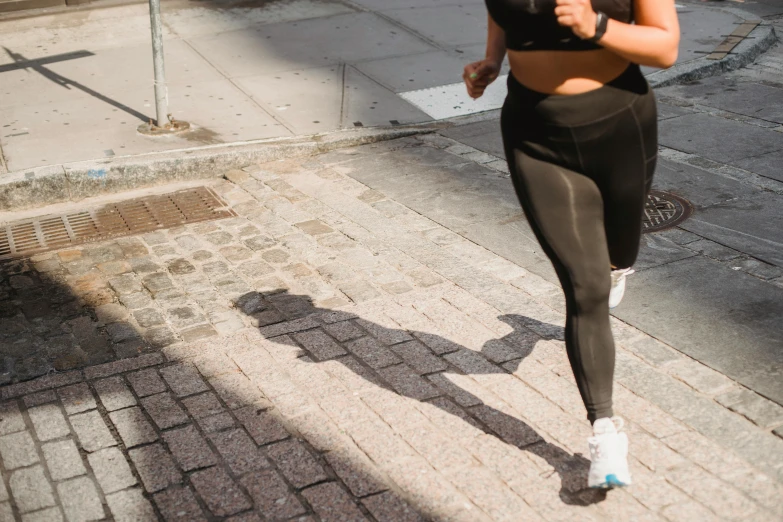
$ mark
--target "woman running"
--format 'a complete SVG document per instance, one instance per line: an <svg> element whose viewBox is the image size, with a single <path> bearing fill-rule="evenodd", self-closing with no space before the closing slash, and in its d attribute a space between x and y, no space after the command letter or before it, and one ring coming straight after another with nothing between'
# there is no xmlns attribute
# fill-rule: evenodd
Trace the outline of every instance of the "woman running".
<svg viewBox="0 0 783 522"><path fill-rule="evenodd" d="M465 66L464 79L470 96L477 99L497 76L507 50L511 71L508 77L508 94L500 117L506 156L516 193L538 241L553 264L565 293L567 309L565 336L567 352L594 434L588 441L591 459L588 486L601 489L631 484L627 460L628 441L620 419L612 415L612 392L615 355L608 309L618 305L639 249L644 204L652 181L657 151L657 115L654 95L638 65L666 68L674 64L678 53L679 29L674 0L531 0L486 0L489 15L486 59Z"/></svg>

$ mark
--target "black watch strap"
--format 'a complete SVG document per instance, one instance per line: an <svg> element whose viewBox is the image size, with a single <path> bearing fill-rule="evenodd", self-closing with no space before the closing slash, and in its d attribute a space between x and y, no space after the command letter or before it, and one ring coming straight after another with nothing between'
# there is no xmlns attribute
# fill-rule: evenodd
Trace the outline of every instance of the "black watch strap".
<svg viewBox="0 0 783 522"><path fill-rule="evenodd" d="M596 11L596 22L595 33L593 37L587 39L587 41L595 43L599 41L604 35L606 31L608 23L608 16L604 13L600 11Z"/></svg>

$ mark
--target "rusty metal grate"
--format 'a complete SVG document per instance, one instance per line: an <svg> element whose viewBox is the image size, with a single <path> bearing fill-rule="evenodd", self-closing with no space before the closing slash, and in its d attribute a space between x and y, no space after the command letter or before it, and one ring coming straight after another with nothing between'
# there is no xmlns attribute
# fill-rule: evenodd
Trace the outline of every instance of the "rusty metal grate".
<svg viewBox="0 0 783 522"><path fill-rule="evenodd" d="M205 186L166 194L139 198L108 205L92 210L83 210L72 214L46 216L0 225L0 260L23 257L50 250L164 229L191 223L237 216L216 193Z"/></svg>
<svg viewBox="0 0 783 522"><path fill-rule="evenodd" d="M666 192L660 191L652 190L648 196L644 211L643 226L643 232L645 233L661 231L675 226L689 217L693 211L693 207L687 200Z"/></svg>

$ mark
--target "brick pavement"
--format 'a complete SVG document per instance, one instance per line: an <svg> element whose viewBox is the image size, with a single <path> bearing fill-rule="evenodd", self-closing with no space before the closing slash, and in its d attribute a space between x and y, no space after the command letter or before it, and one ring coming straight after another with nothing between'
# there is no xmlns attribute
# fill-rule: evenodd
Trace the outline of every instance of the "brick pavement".
<svg viewBox="0 0 783 522"><path fill-rule="evenodd" d="M584 489L588 462L584 456L589 430L562 344L562 306L558 288L346 176L345 159L365 154L408 167L453 154L470 155L443 138L424 137L335 152L320 157L255 166L230 174L217 188L240 216L46 255L2 265L0 313L6 381L25 380L0 387L1 520L468 520L779 520L783 514L783 440L771 433L783 423L780 408L624 323L612 320L618 343L617 412L628 420L634 487L605 494Z"/></svg>

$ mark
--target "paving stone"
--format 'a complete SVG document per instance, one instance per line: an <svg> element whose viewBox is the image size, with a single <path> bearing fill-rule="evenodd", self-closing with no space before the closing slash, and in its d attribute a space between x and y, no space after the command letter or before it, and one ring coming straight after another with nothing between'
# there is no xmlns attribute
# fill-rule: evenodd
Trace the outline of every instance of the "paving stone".
<svg viewBox="0 0 783 522"><path fill-rule="evenodd" d="M165 320L159 310L155 308L143 308L145 309L135 310L133 314L135 321L143 328L148 328L159 325L164 324Z"/></svg>
<svg viewBox="0 0 783 522"><path fill-rule="evenodd" d="M26 514L22 517L22 522L60 522L64 520L61 510L57 506L32 513ZM3 522L15 520L9 505L8 510L8 516L4 519L5 513L0 513L0 518Z"/></svg>
<svg viewBox="0 0 783 522"><path fill-rule="evenodd" d="M251 508L252 504L248 498L222 468L214 467L206 470L197 472L191 476L191 482L199 495L204 501L211 512L217 516L228 516Z"/></svg>
<svg viewBox="0 0 783 522"><path fill-rule="evenodd" d="M256 405L260 408L270 407L270 405L256 385L245 375L236 373L224 375L211 379L210 382L228 408L234 410L241 407L249 405Z"/></svg>
<svg viewBox="0 0 783 522"><path fill-rule="evenodd" d="M732 381L721 374L694 361L684 359L668 368L668 371L685 382L686 384L703 393L714 395L726 390L732 386Z"/></svg>
<svg viewBox="0 0 783 522"><path fill-rule="evenodd" d="M133 474L130 467L121 451L117 448L113 447L98 451L88 455L88 460L98 483L105 494L116 492L137 484L137 480Z"/></svg>
<svg viewBox="0 0 783 522"><path fill-rule="evenodd" d="M324 455L332 468L354 496L358 497L362 497L383 491L389 488L376 476L377 472L374 473L374 464L356 449L356 452L350 455L341 454L341 452L329 452Z"/></svg>
<svg viewBox="0 0 783 522"><path fill-rule="evenodd" d="M227 412L223 413L202 418L197 421L199 425L205 433L211 433L220 431L236 426L233 417Z"/></svg>
<svg viewBox="0 0 783 522"><path fill-rule="evenodd" d="M198 262L202 262L210 259L215 256L212 252L204 250L200 250L193 253L191 257L194 260Z"/></svg>
<svg viewBox="0 0 783 522"><path fill-rule="evenodd" d="M162 392L166 390L166 386L155 369L147 369L128 374L126 376L136 394L140 397L144 397Z"/></svg>
<svg viewBox="0 0 783 522"><path fill-rule="evenodd" d="M398 355L411 367L420 374L429 374L445 370L448 367L444 360L436 356L424 345L417 341L411 341L394 345L390 348Z"/></svg>
<svg viewBox="0 0 783 522"><path fill-rule="evenodd" d="M255 406L248 406L235 411L235 416L240 421L257 445L263 445L286 439L289 435L285 428L275 417L271 412L261 410Z"/></svg>
<svg viewBox="0 0 783 522"><path fill-rule="evenodd" d="M0 407L0 434L7 434L25 430L26 426L16 401L9 401L1 404Z"/></svg>
<svg viewBox="0 0 783 522"><path fill-rule="evenodd" d="M113 446L117 443L104 422L99 412L95 411L74 415L69 418L72 428L76 433L81 447L88 452L93 452L108 447Z"/></svg>
<svg viewBox="0 0 783 522"><path fill-rule="evenodd" d="M295 226L302 230L305 233L314 236L330 233L334 231L328 226L319 220L311 220L309 221L301 222L296 224Z"/></svg>
<svg viewBox="0 0 783 522"><path fill-rule="evenodd" d="M104 510L97 490L92 480L87 477L80 477L66 482L62 482L57 485L57 489L68 521L81 521L98 520L104 518Z"/></svg>
<svg viewBox="0 0 783 522"><path fill-rule="evenodd" d="M172 345L179 341L179 339L175 333L168 327L163 326L161 327L154 327L144 332L144 336L147 342L152 346L158 348L163 348Z"/></svg>
<svg viewBox="0 0 783 522"><path fill-rule="evenodd" d="M301 488L320 481L325 480L327 476L321 466L308 451L302 443L296 440L289 440L287 441L279 442L267 447L267 454L275 463L277 467L294 487Z"/></svg>
<svg viewBox="0 0 783 522"><path fill-rule="evenodd" d="M414 290L409 284L404 281L397 281L389 283L383 284L382 283L381 288L388 293L393 295L397 295L404 294Z"/></svg>
<svg viewBox="0 0 783 522"><path fill-rule="evenodd" d="M180 484L182 479L172 459L159 442L151 445L129 450L129 455L142 481L147 492L152 493L162 490L173 484Z"/></svg>
<svg viewBox="0 0 783 522"><path fill-rule="evenodd" d="M116 376L94 382L94 386L104 407L109 411L113 411L135 405L136 401L130 390L121 377Z"/></svg>
<svg viewBox="0 0 783 522"><path fill-rule="evenodd" d="M200 325L189 328L187 328L179 332L183 340L188 343L216 336L218 334L213 327L209 325Z"/></svg>
<svg viewBox="0 0 783 522"><path fill-rule="evenodd" d="M363 303L381 297L381 294L368 282L361 280L355 281L343 282L338 285L339 290L347 296L353 301L357 303Z"/></svg>
<svg viewBox="0 0 783 522"><path fill-rule="evenodd" d="M362 499L362 502L371 514L378 520L386 520L398 522L423 522L424 520L413 508L393 492L386 492L372 496Z"/></svg>
<svg viewBox="0 0 783 522"><path fill-rule="evenodd" d="M228 522L261 522L261 518L258 514L251 512L245 513L233 516L225 520Z"/></svg>
<svg viewBox="0 0 783 522"><path fill-rule="evenodd" d="M217 459L205 440L194 426L189 426L184 428L169 431L164 434L164 438L169 449L182 469L187 472L192 470L210 466L217 463Z"/></svg>
<svg viewBox="0 0 783 522"><path fill-rule="evenodd" d="M130 262L132 269L135 273L140 275L152 273L156 272L162 268L159 264L155 263L152 257L146 256L131 259Z"/></svg>
<svg viewBox="0 0 783 522"><path fill-rule="evenodd" d="M158 394L147 397L141 400L142 405L144 409L152 418L159 429L167 429L188 422L188 418L184 411L174 400L168 392Z"/></svg>
<svg viewBox="0 0 783 522"><path fill-rule="evenodd" d="M12 473L9 480L9 484L12 495L20 512L27 513L55 505L55 500L52 489L47 479L41 466L38 465L33 467L17 470Z"/></svg>
<svg viewBox="0 0 783 522"><path fill-rule="evenodd" d="M441 395L438 390L404 364L378 369L379 375L395 389L399 393L404 396L419 400L426 400Z"/></svg>
<svg viewBox="0 0 783 522"><path fill-rule="evenodd" d="M110 418L114 424L124 444L128 448L156 441L158 438L156 431L148 421L139 407L134 407L108 413Z"/></svg>
<svg viewBox="0 0 783 522"><path fill-rule="evenodd" d="M42 445L42 451L50 474L53 480L58 481L85 474L86 470L83 464L81 456L73 440L66 440L47 443Z"/></svg>
<svg viewBox="0 0 783 522"><path fill-rule="evenodd" d="M46 441L65 436L70 434L70 430L66 421L58 405L54 404L47 404L28 409L28 413L35 429L37 437L41 441Z"/></svg>
<svg viewBox="0 0 783 522"><path fill-rule="evenodd" d="M295 339L319 360L327 360L348 353L341 347L330 337L320 329L316 329L309 331L294 334Z"/></svg>
<svg viewBox="0 0 783 522"><path fill-rule="evenodd" d="M162 363L164 359L160 353L151 353L135 357L116 361L100 365L93 366L85 369L85 377L90 380L136 370Z"/></svg>
<svg viewBox="0 0 783 522"><path fill-rule="evenodd" d="M57 391L67 414L71 415L94 409L97 405L89 388L85 383L78 384L58 389Z"/></svg>
<svg viewBox="0 0 783 522"><path fill-rule="evenodd" d="M127 308L119 304L112 303L99 306L94 310L99 321L105 324L108 324L125 320L129 316Z"/></svg>
<svg viewBox="0 0 783 522"><path fill-rule="evenodd" d="M184 275L192 273L196 271L195 266L185 259L180 258L169 261L167 264L167 267L170 273L174 275Z"/></svg>
<svg viewBox="0 0 783 522"><path fill-rule="evenodd" d="M124 274L110 279L108 280L109 286L120 296L126 296L138 292L142 290L141 284L133 274Z"/></svg>
<svg viewBox="0 0 783 522"><path fill-rule="evenodd" d="M742 389L723 394L715 398L718 402L735 412L746 417L753 422L763 428L771 428L783 424L783 408L775 403L764 398L746 389Z"/></svg>
<svg viewBox="0 0 783 522"><path fill-rule="evenodd" d="M205 235L204 239L213 245L218 246L229 244L233 239L232 235L224 231L218 231L220 232L215 232Z"/></svg>
<svg viewBox="0 0 783 522"><path fill-rule="evenodd" d="M209 390L208 387L194 367L189 365L178 364L176 365L167 367L160 370L161 374L171 389L177 396L182 397Z"/></svg>
<svg viewBox="0 0 783 522"><path fill-rule="evenodd" d="M214 393L210 392L194 396L189 397L182 400L183 404L193 418L198 419L223 412L225 409Z"/></svg>
<svg viewBox="0 0 783 522"><path fill-rule="evenodd" d="M274 470L267 470L246 475L240 481L241 485L246 488L251 497L256 508L269 518L275 520L287 519L305 513L305 509L301 503L278 473Z"/></svg>
<svg viewBox="0 0 783 522"><path fill-rule="evenodd" d="M323 522L338 522L361 521L367 520L347 493L335 483L327 483L308 488L301 493L308 501Z"/></svg>
<svg viewBox="0 0 783 522"><path fill-rule="evenodd" d="M175 522L207 521L193 493L189 489L183 488L171 488L154 496L154 500L164 518L168 522Z"/></svg>
<svg viewBox="0 0 783 522"><path fill-rule="evenodd" d="M435 286L444 282L443 278L438 276L430 270L426 268L418 268L407 272L407 275L417 287L424 288Z"/></svg>
<svg viewBox="0 0 783 522"><path fill-rule="evenodd" d="M120 297L120 301L128 310L138 310L150 306L152 303L152 298L145 292L138 292L129 294Z"/></svg>
<svg viewBox="0 0 783 522"><path fill-rule="evenodd" d="M269 263L278 264L282 264L286 263L290 259L290 255L285 251L281 249L271 249L264 252L261 257L265 261Z"/></svg>
<svg viewBox="0 0 783 522"><path fill-rule="evenodd" d="M373 368L384 368L401 362L401 359L389 349L374 338L370 337L364 337L348 343L345 345L351 352Z"/></svg>
<svg viewBox="0 0 783 522"><path fill-rule="evenodd" d="M253 255L253 250L241 246L235 245L222 247L219 251L225 258L231 262L236 263L250 259Z"/></svg>
<svg viewBox="0 0 783 522"><path fill-rule="evenodd" d="M26 407L31 408L48 403L52 402L57 401L57 396L54 390L45 391L24 396L23 399Z"/></svg>
<svg viewBox="0 0 783 522"><path fill-rule="evenodd" d="M327 324L322 328L339 342L344 342L359 338L365 335L364 331L351 321L342 321L331 324Z"/></svg>
<svg viewBox="0 0 783 522"><path fill-rule="evenodd" d="M114 343L119 343L130 340L135 340L139 338L139 334L135 327L131 324L126 322L117 322L107 326L106 330Z"/></svg>
<svg viewBox="0 0 783 522"><path fill-rule="evenodd" d="M228 464L232 472L239 475L252 471L256 471L269 467L269 465L260 449L254 443L244 430L238 429L211 434L210 439L223 458Z"/></svg>
<svg viewBox="0 0 783 522"><path fill-rule="evenodd" d="M148 291L154 296L158 293L175 287L168 274L164 273L153 273L144 277L141 282Z"/></svg>
<svg viewBox="0 0 783 522"><path fill-rule="evenodd" d="M151 520L156 520L157 516L150 502L144 497L143 492L139 489L133 488L106 495L106 500L115 522L141 522Z"/></svg>

